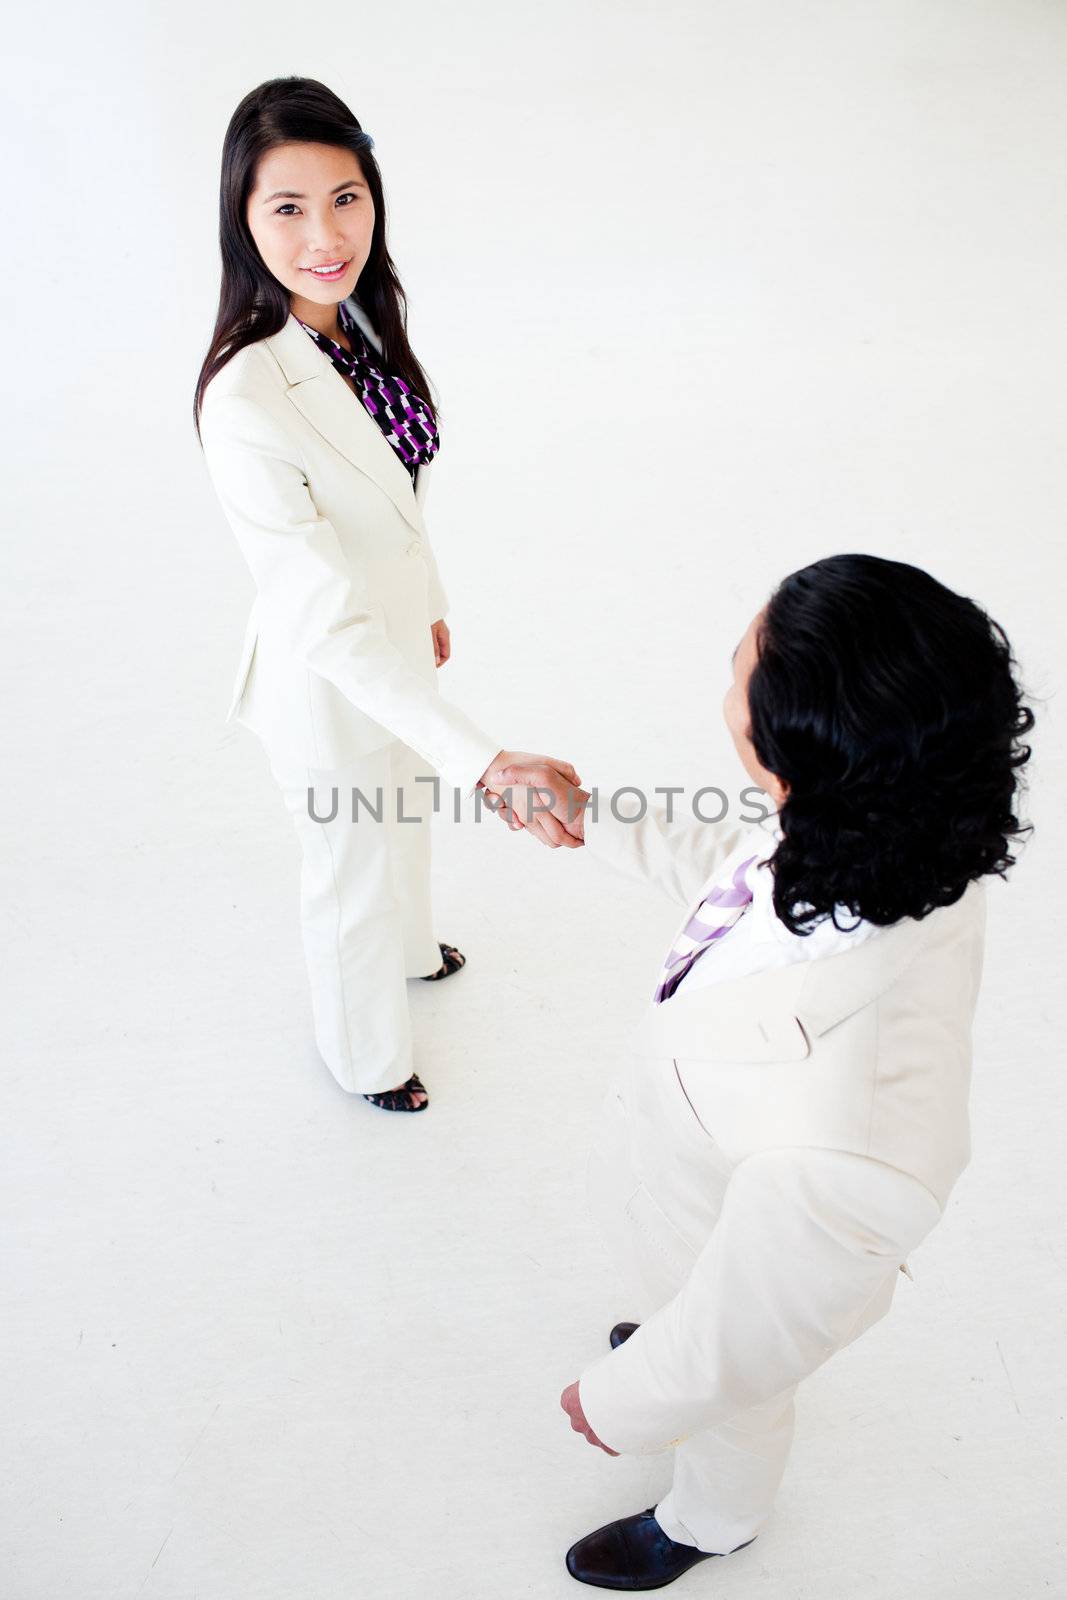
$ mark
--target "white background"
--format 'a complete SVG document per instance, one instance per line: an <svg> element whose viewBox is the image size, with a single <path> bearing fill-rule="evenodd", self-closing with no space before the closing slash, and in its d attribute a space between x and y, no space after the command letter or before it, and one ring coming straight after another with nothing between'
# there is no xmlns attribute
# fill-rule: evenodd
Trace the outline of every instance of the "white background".
<svg viewBox="0 0 1067 1600"><path fill-rule="evenodd" d="M987 607L1009 632L1039 715L1028 812L1038 827L1008 885L992 883L986 975L975 1034L974 1157L886 1322L803 1387L795 1450L772 1523L749 1551L683 1580L692 1594L989 1600L1063 1592L1063 1231L1063 670L1067 7L1038 0L472 4L90 6L30 7L8 39L6 485L4 652L5 1212L2 1571L4 1600L324 1600L567 1596L566 1545L665 1492L669 1458L609 1460L570 1434L556 1400L628 1310L583 1212L582 1169L590 1128L675 923L674 911L573 852L549 853L495 825L438 826L438 932L469 955L460 979L411 994L431 1111L390 1119L336 1088L314 1051L297 921L298 845L255 739L223 721L252 589L191 432L191 392L215 314L217 173L223 130L239 97L264 78L294 72L328 81L376 138L415 343L441 393L443 446L427 513L452 606L455 655L441 686L504 744L569 756L588 782L742 786L719 716L732 647L779 577L819 556L857 548L918 563Z"/></svg>

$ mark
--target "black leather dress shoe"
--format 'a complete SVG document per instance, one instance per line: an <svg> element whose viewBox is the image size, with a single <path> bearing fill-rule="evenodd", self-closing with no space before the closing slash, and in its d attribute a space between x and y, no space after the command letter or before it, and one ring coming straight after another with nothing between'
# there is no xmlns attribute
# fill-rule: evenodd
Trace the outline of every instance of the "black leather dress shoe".
<svg viewBox="0 0 1067 1600"><path fill-rule="evenodd" d="M638 1323L628 1322L621 1322L612 1328L609 1336L612 1349L616 1349L629 1338L639 1325Z"/></svg>
<svg viewBox="0 0 1067 1600"><path fill-rule="evenodd" d="M620 1591L643 1591L667 1586L694 1565L719 1553L707 1552L673 1541L660 1526L654 1515L654 1507L643 1512L611 1523L580 1539L567 1553L566 1566L572 1577L589 1585Z"/></svg>

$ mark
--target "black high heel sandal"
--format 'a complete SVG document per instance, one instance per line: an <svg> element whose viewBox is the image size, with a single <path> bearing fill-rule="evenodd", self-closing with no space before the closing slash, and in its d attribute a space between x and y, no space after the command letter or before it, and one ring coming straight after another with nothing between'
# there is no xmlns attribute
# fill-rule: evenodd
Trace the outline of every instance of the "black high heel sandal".
<svg viewBox="0 0 1067 1600"><path fill-rule="evenodd" d="M447 944L438 942L443 960L442 967L436 972L427 976L423 977L422 981L437 981L452 975L466 964L466 959L457 948Z"/></svg>
<svg viewBox="0 0 1067 1600"><path fill-rule="evenodd" d="M406 1083L398 1088L374 1093L365 1093L363 1097L377 1107L390 1111L409 1112L413 1113L425 1110L429 1102L427 1092L417 1074L413 1074ZM414 1092L427 1096L420 1104L415 1103L413 1099Z"/></svg>

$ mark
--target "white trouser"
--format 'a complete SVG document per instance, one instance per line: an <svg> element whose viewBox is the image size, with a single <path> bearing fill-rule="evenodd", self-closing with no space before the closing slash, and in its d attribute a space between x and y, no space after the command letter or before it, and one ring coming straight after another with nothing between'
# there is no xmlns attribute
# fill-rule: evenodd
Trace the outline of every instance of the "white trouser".
<svg viewBox="0 0 1067 1600"><path fill-rule="evenodd" d="M296 767L270 762L301 843L300 915L317 1046L336 1080L349 1092L370 1093L400 1086L415 1072L406 979L430 975L441 966L441 952L433 934L430 886L431 823L434 784L414 780L433 777L433 770L405 744L397 741L336 769ZM357 821L352 820L352 789L365 797L357 802ZM308 789L312 788L315 819L309 814Z"/></svg>
<svg viewBox="0 0 1067 1600"><path fill-rule="evenodd" d="M639 1061L630 1074L611 1089L603 1102L587 1170L588 1197L592 1214L632 1297L623 1312L627 1319L642 1320L680 1292L692 1264L692 1254L679 1240L679 1229L690 1238L708 1237L718 1216L730 1172L728 1163L692 1116L672 1079L673 1063ZM672 1489L655 1508L656 1519L672 1540L723 1555L757 1535L769 1516L785 1467L793 1436L795 1385L763 1404L732 1416L727 1423L691 1435L675 1448ZM660 1208L669 1203L675 1223Z"/></svg>

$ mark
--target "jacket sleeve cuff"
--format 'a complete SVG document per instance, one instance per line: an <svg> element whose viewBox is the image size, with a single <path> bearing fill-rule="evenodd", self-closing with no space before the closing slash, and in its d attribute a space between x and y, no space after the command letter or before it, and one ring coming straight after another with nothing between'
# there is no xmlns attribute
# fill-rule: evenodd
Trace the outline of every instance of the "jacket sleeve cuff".
<svg viewBox="0 0 1067 1600"><path fill-rule="evenodd" d="M460 791L465 798L472 796L482 775L493 760L504 747L500 742L486 736L470 720L463 717L466 727L456 726L454 707L454 717L449 746L448 758L434 763L445 782Z"/></svg>
<svg viewBox="0 0 1067 1600"><path fill-rule="evenodd" d="M657 1453L681 1441L663 1439L652 1416L642 1417L640 1399L632 1398L643 1392L651 1395L656 1390L637 1373L628 1381L622 1369L630 1364L617 1359L638 1336L639 1328L625 1344L607 1354L587 1369L579 1380L579 1397L586 1419L601 1442L621 1454L647 1455ZM631 1363L637 1351L630 1351Z"/></svg>
<svg viewBox="0 0 1067 1600"><path fill-rule="evenodd" d="M594 856L619 870L630 870L635 844L635 832L640 814L640 800L636 795L628 794L619 797L616 806L619 816L612 810L609 796L603 792L597 792L595 812L591 803L586 807L584 815L584 843Z"/></svg>

